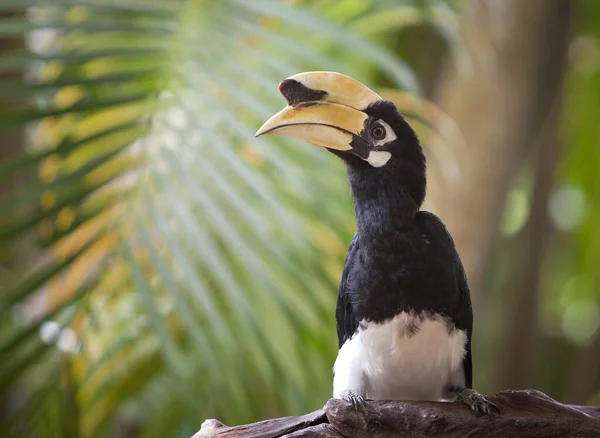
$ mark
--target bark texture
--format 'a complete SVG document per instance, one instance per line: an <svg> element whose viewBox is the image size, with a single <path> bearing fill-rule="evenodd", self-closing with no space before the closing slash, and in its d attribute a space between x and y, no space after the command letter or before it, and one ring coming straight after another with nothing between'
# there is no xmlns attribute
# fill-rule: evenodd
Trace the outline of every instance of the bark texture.
<svg viewBox="0 0 600 438"><path fill-rule="evenodd" d="M431 437L494 437L531 438L569 437L590 438L600 436L600 407L575 406L562 404L538 391L525 390L521 391L504 391L489 397L499 408L500 413L489 416L473 414L463 403L420 402L408 401L370 401L365 408L357 410L343 399L330 399L323 409L301 417L285 417L242 426L228 427L215 420L205 420L201 429L193 438L210 438L227 437L250 438L258 437L267 438L315 437L330 438L395 438L424 436Z"/></svg>

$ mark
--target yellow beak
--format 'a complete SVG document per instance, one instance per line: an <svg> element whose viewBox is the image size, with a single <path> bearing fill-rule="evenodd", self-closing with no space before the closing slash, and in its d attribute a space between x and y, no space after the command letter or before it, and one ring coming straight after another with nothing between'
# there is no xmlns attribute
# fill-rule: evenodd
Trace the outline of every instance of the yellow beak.
<svg viewBox="0 0 600 438"><path fill-rule="evenodd" d="M369 117L363 110L373 103L382 100L380 96L359 82L347 76L332 72L309 72L298 74L284 80L280 85L280 90L289 105L265 122L255 135L272 134L286 136L302 140L323 147L343 151L354 149L351 144L356 136L360 136Z"/></svg>

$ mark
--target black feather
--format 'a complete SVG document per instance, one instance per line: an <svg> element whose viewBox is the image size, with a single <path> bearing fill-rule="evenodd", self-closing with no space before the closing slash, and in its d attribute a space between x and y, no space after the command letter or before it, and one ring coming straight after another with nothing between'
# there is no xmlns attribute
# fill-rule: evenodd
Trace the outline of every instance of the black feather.
<svg viewBox="0 0 600 438"><path fill-rule="evenodd" d="M453 239L440 219L433 214L425 211L420 211L417 215L417 222L424 234L435 246L439 246L437 252L441 262L452 267L452 272L448 272L448 278L441 278L450 285L448 291L451 296L455 296L457 300L457 306L446 310L446 314L457 329L464 330L467 334L466 354L463 360L466 388L472 388L472 375L471 342L473 323L473 317L470 293L464 268L456 249Z"/></svg>
<svg viewBox="0 0 600 438"><path fill-rule="evenodd" d="M384 322L403 312L441 315L447 319L449 330L464 330L467 335L466 352L463 365L466 387L472 387L471 339L473 320L469 290L463 267L452 238L441 220L432 213L419 210L425 195L426 177L425 158L415 133L392 104L384 101L370 107L365 111L373 118L385 120L396 133L397 139L379 148L391 152L391 158L383 167L375 168L355 155L338 151L333 152L345 161L355 203L358 230L351 243L340 282L336 312L339 347L357 331L360 321Z"/></svg>
<svg viewBox="0 0 600 438"><path fill-rule="evenodd" d="M354 314L350 300L348 295L345 291L348 274L348 267L352 265L353 261L358 249L358 234L355 234L351 242L347 255L338 291L338 296L336 308L336 323L339 345L340 348L346 341L351 338L358 328L359 323Z"/></svg>

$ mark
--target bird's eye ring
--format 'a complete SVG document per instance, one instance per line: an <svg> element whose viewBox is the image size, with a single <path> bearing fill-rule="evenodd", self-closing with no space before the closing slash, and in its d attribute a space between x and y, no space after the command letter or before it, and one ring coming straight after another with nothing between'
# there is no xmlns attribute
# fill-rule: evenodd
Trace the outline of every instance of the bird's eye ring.
<svg viewBox="0 0 600 438"><path fill-rule="evenodd" d="M371 127L370 133L373 138L377 140L381 140L385 138L387 134L386 130L383 126L379 124L375 124L375 125Z"/></svg>

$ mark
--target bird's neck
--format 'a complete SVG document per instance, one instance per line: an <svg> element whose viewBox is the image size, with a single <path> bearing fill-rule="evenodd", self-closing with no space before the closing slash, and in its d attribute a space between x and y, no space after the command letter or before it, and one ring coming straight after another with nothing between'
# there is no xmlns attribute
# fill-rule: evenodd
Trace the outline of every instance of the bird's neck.
<svg viewBox="0 0 600 438"><path fill-rule="evenodd" d="M363 241L372 242L390 242L402 238L401 234L413 228L416 213L419 209L425 194L425 179L424 172L405 166L405 168L396 169L392 172L382 172L377 169L363 169L359 172L349 167L349 178L355 203L355 209L359 235Z"/></svg>

